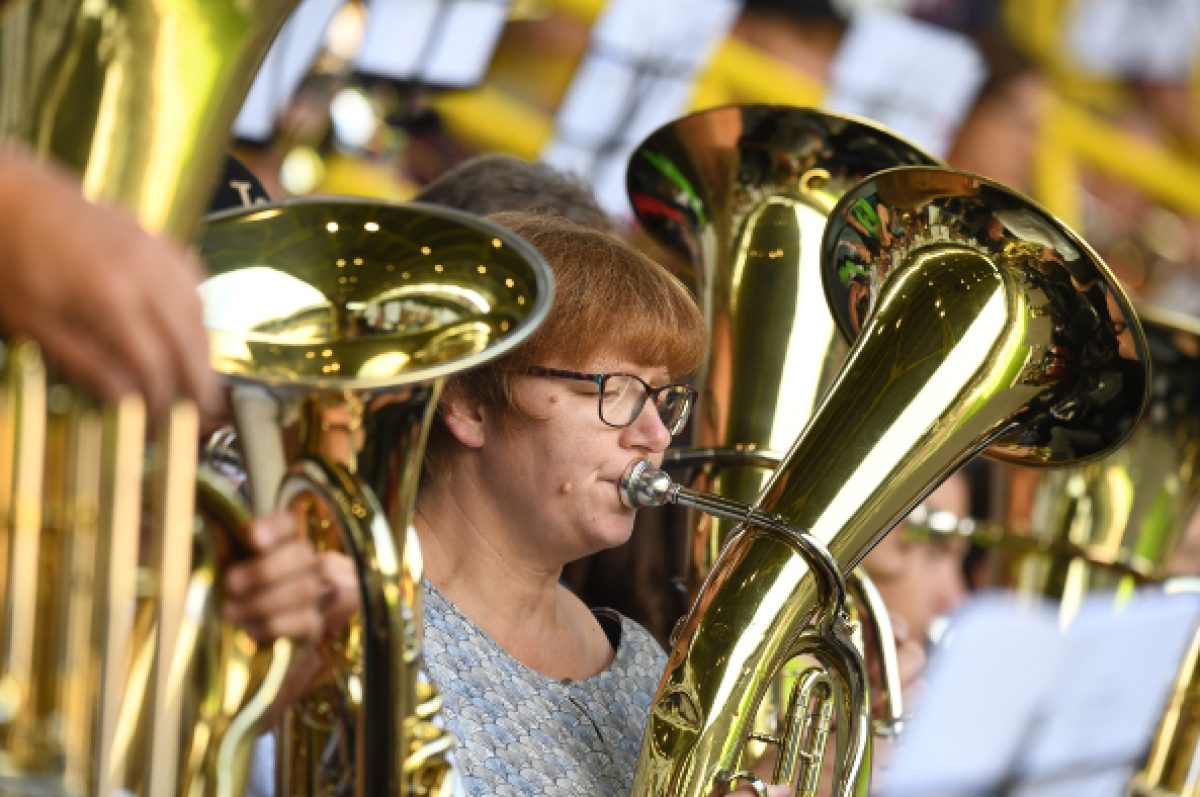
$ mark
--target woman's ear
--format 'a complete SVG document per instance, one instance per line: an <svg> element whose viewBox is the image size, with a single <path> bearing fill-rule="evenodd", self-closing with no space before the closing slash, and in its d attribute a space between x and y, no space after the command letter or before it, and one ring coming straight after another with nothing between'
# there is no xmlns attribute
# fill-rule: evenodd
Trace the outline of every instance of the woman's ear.
<svg viewBox="0 0 1200 797"><path fill-rule="evenodd" d="M485 427L487 411L482 402L457 392L455 393L444 393L439 402L438 410L446 427L458 442L469 448L481 448L486 440Z"/></svg>

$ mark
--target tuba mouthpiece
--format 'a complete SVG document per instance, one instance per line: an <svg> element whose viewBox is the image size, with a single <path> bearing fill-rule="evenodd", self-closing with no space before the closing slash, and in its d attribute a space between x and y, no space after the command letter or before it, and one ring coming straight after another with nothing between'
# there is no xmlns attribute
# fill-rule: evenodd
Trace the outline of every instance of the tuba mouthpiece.
<svg viewBox="0 0 1200 797"><path fill-rule="evenodd" d="M671 489L675 484L665 471L655 466L649 458L640 458L630 462L623 473L619 487L622 504L632 509L661 506L671 502Z"/></svg>

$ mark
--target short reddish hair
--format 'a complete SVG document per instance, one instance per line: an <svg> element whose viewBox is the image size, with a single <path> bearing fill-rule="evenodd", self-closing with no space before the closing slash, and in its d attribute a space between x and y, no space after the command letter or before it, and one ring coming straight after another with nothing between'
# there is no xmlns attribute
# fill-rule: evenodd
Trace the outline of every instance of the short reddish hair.
<svg viewBox="0 0 1200 797"><path fill-rule="evenodd" d="M577 366L602 352L611 353L642 366L666 365L672 380L683 380L698 368L704 355L706 336L702 314L685 286L663 267L616 236L560 218L524 212L502 212L487 217L527 239L549 263L555 279L555 297L546 319L529 338L502 358L476 369L446 378L443 397L467 395L482 399L485 405L504 413L523 414L514 402L512 378L527 367L553 361ZM449 444L449 433L437 418L428 438L426 470L434 469L437 453Z"/></svg>

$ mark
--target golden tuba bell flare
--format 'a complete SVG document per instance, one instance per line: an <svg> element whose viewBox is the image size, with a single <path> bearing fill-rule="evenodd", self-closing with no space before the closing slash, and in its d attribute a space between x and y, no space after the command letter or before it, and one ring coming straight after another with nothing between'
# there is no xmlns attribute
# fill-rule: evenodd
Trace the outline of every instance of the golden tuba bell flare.
<svg viewBox="0 0 1200 797"><path fill-rule="evenodd" d="M828 215L838 198L865 176L899 164L938 165L934 157L875 123L810 108L767 105L741 105L707 109L671 122L651 134L633 154L626 176L630 200L641 225L657 240L687 260L710 335L705 361L695 379L701 394L690 446L667 451L668 469L691 469L693 488L746 504L754 503L841 368L848 348L824 299L819 256L820 240ZM693 599L736 525L732 519L692 511L687 522L689 538L685 589ZM873 586L861 571L850 580L854 608L891 677L897 673L890 621L880 601L867 608ZM784 717L791 673L785 672L759 707L759 731L773 734ZM887 678L888 715L876 725L887 734L899 728L903 708L898 678Z"/></svg>
<svg viewBox="0 0 1200 797"><path fill-rule="evenodd" d="M883 171L849 190L833 208L820 251L828 298L842 332L855 339L846 364L758 502L755 511L822 542L844 576L876 542L949 472L984 447L999 457L1055 466L1102 455L1123 441L1140 416L1147 393L1147 344L1128 300L1103 263L1078 236L1022 196L980 176L916 165ZM793 657L811 617L830 601L794 533L752 520L731 538L677 632L651 711L635 779L635 794L700 797L727 789L743 766L741 758L757 705L781 666ZM848 727L860 739L866 724L834 678L839 755L835 794L863 793L862 760L847 754L860 746L843 738ZM863 225L872 215L886 224Z"/></svg>
<svg viewBox="0 0 1200 797"><path fill-rule="evenodd" d="M299 516L318 547L346 551L357 566L362 609L333 647L339 664L285 720L278 742L277 795L341 794L448 797L452 786L446 754L453 739L433 721L440 701L430 683L419 680L423 612L420 550L410 524L426 438L444 375L486 362L521 342L546 317L554 288L550 269L531 246L505 228L446 208L327 199L274 203L210 216L198 241L208 274L201 287L215 368L230 379L232 407L254 507L260 512L281 505Z"/></svg>
<svg viewBox="0 0 1200 797"><path fill-rule="evenodd" d="M876 124L809 108L746 104L704 110L669 123L651 134L632 155L627 174L628 193L639 222L654 238L686 259L711 337L705 360L695 380L700 392L691 447L668 451L669 463L699 468L694 487L744 503L756 500L783 455L795 441L843 363L847 349L824 299L820 270L819 244L828 215L841 194L868 175L899 164L938 164L935 158ZM731 521L700 515L688 521L693 534L688 569L688 593L693 597L734 527Z"/></svg>
<svg viewBox="0 0 1200 797"><path fill-rule="evenodd" d="M0 487L0 792L22 794L239 794L257 721L288 663L285 642L260 651L248 636L220 621L213 585L223 564L238 553L236 531L217 540L193 516L198 433L196 408L180 402L165 419L154 419L154 445L145 449L148 423L139 397L100 407L57 378L30 341L8 340L4 349L4 385L0 395L0 434L4 451ZM149 230L185 242L215 185L231 122L270 42L294 6L296 0L56 0L12 0L0 12L0 135L78 173L87 198L123 207Z"/></svg>

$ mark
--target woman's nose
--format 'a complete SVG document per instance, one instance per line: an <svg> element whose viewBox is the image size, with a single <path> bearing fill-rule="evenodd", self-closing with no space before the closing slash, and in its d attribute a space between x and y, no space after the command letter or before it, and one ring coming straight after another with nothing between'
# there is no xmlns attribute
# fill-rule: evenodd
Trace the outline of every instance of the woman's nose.
<svg viewBox="0 0 1200 797"><path fill-rule="evenodd" d="M661 452L666 450L672 439L671 435L660 416L657 408L652 402L646 401L634 422L624 430L627 435L627 444L633 447L643 448L651 452Z"/></svg>

